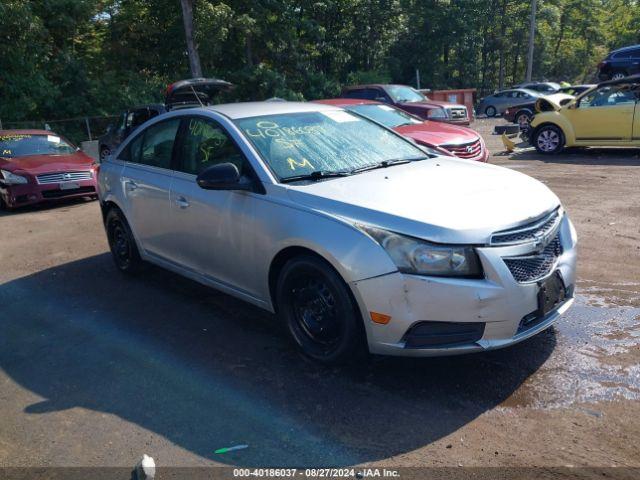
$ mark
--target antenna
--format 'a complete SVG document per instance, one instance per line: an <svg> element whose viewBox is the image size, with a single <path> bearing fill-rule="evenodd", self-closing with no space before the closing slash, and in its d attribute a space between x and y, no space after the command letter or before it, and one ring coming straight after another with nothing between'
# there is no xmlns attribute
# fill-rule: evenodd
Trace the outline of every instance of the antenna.
<svg viewBox="0 0 640 480"><path fill-rule="evenodd" d="M193 85L190 85L190 88L191 90L194 94L197 100L201 107L203 107L205 106L200 99L197 93L193 87Z"/></svg>

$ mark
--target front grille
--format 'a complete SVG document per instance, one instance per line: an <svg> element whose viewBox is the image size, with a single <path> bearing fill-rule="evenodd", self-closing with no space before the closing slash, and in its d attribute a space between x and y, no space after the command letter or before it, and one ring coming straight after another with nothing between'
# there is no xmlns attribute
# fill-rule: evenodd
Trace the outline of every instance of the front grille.
<svg viewBox="0 0 640 480"><path fill-rule="evenodd" d="M490 243L492 246L499 245L508 245L531 242L543 238L552 232L559 224L562 218L558 209L529 224L517 228L494 233L491 238Z"/></svg>
<svg viewBox="0 0 640 480"><path fill-rule="evenodd" d="M449 114L449 118L453 120L460 120L467 119L467 109L464 107L451 107L447 109Z"/></svg>
<svg viewBox="0 0 640 480"><path fill-rule="evenodd" d="M87 186L74 189L64 190L46 190L41 193L43 197L48 199L59 198L81 194L94 194L96 189L92 186Z"/></svg>
<svg viewBox="0 0 640 480"><path fill-rule="evenodd" d="M54 184L72 181L81 181L90 180L92 177L92 171L80 171L78 172L63 172L42 174L36 176L38 184Z"/></svg>
<svg viewBox="0 0 640 480"><path fill-rule="evenodd" d="M469 159L477 157L481 154L482 148L481 142L479 138L472 142L463 144L455 145L443 145L442 147L457 157L465 159Z"/></svg>
<svg viewBox="0 0 640 480"><path fill-rule="evenodd" d="M406 349L417 348L443 348L473 344L482 338L486 324L482 322L448 322L422 321L412 326L405 334L403 338Z"/></svg>
<svg viewBox="0 0 640 480"><path fill-rule="evenodd" d="M538 253L517 257L504 258L504 261L516 281L520 283L524 283L536 281L548 275L554 266L558 258L562 253L562 246L560 240L559 234L556 234L550 242Z"/></svg>

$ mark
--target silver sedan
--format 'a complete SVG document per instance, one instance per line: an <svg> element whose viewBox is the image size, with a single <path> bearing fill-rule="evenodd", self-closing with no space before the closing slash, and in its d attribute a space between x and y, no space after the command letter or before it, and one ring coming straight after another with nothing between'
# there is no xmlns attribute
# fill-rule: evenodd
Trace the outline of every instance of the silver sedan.
<svg viewBox="0 0 640 480"><path fill-rule="evenodd" d="M482 99L476 110L478 115L484 114L489 117L493 117L497 115L501 115L506 109L518 105L528 103L534 103L540 96L544 95L544 93L526 89L512 89L498 92L492 95L487 96Z"/></svg>
<svg viewBox="0 0 640 480"><path fill-rule="evenodd" d="M576 233L557 197L542 183L513 170L450 157L439 157L370 120L332 106L307 103L267 102L234 104L178 110L156 117L140 127L99 169L99 190L105 227L115 264L125 273L141 269L146 260L278 314L302 352L319 361L333 363L351 360L364 353L416 356L443 355L487 350L514 344L548 327L572 304L575 279Z"/></svg>

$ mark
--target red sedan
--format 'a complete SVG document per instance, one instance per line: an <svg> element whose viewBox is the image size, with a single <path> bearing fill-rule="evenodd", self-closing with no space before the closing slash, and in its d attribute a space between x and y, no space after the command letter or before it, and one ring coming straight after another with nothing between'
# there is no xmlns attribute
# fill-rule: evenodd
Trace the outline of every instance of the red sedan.
<svg viewBox="0 0 640 480"><path fill-rule="evenodd" d="M394 130L402 135L412 139L419 144L465 159L487 162L489 153L481 136L470 128L445 123L419 119L398 108L383 103L366 100L338 98L339 99L318 100L317 102L341 107L359 114Z"/></svg>
<svg viewBox="0 0 640 480"><path fill-rule="evenodd" d="M97 168L94 160L60 136L52 132L43 130L0 130L0 205L9 209L51 200L76 197L97 196L96 184Z"/></svg>

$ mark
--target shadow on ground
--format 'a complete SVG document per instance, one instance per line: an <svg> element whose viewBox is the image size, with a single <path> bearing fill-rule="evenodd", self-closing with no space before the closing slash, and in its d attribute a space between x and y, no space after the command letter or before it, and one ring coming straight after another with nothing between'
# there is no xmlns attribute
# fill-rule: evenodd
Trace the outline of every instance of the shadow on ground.
<svg viewBox="0 0 640 480"><path fill-rule="evenodd" d="M546 155L538 153L534 148L526 146L529 148L515 151L509 155L512 160L537 160L548 163L586 165L619 166L640 166L640 149L636 148L567 148L560 153L555 155Z"/></svg>
<svg viewBox="0 0 640 480"><path fill-rule="evenodd" d="M50 210L68 208L96 200L86 197L76 197L78 198L62 199L55 201L51 201L20 207L10 210L4 208L0 208L0 217L7 216L25 214Z"/></svg>
<svg viewBox="0 0 640 480"><path fill-rule="evenodd" d="M413 359L373 358L369 363L347 369L329 369L313 364L296 354L279 328L274 328L274 317L246 304L162 270L150 267L142 277L124 277L115 270L107 253L46 270L0 285L0 366L16 383L46 399L25 407L26 413L36 415L77 407L111 413L169 439L173 443L203 457L241 466L345 465L382 459L417 449L451 433L507 399L549 356L556 343L554 329L507 350L461 357L417 360ZM212 454L216 448L246 443L250 448L221 456Z"/></svg>

